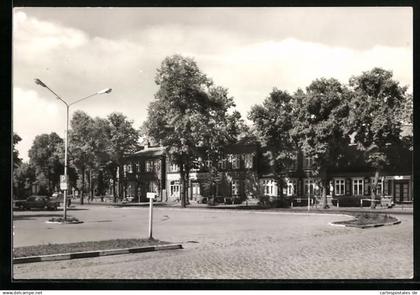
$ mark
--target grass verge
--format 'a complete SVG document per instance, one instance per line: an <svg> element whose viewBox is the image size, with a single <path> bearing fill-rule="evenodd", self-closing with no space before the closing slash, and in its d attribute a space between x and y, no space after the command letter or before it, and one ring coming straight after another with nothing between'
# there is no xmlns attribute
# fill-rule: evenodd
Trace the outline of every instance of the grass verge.
<svg viewBox="0 0 420 295"><path fill-rule="evenodd" d="M387 214L373 213L368 213L364 212L366 213L357 213L353 215L356 218L352 220L344 221L334 222L334 224L339 224L348 226L359 227L372 226L380 224L390 224L398 221L398 219L394 217Z"/></svg>
<svg viewBox="0 0 420 295"><path fill-rule="evenodd" d="M117 239L113 240L93 241L72 243L60 244L51 244L31 246L20 247L14 248L13 253L14 258L54 254L79 252L86 251L93 251L102 250L117 249L137 247L147 246L151 246L169 244L169 242L161 241L157 240L141 239Z"/></svg>

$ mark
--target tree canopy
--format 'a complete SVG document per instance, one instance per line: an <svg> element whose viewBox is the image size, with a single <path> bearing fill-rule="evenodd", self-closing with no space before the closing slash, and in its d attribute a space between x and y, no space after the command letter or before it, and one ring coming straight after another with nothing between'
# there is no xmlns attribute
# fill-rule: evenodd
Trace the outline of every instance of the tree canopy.
<svg viewBox="0 0 420 295"><path fill-rule="evenodd" d="M16 168L22 163L22 159L20 158L19 157L19 153L17 149L16 150L16 145L23 139L16 133L14 133L13 136L13 167Z"/></svg>
<svg viewBox="0 0 420 295"><path fill-rule="evenodd" d="M64 159L63 155L64 145L63 139L58 136L55 132L48 134L42 134L35 137L33 144L29 151L30 164L32 164L35 169L37 175L37 179L42 183L45 182L46 189L48 193L52 193L54 189L58 186L59 180L64 168Z"/></svg>
<svg viewBox="0 0 420 295"><path fill-rule="evenodd" d="M204 74L200 70L193 59L175 55L165 58L157 72L155 81L159 88L155 96L155 100L149 105L148 116L145 126L148 135L157 142L165 146L172 160L179 165L181 172L181 198L182 206L185 206L186 185L189 171L197 157L203 156L214 158L221 154L220 148L226 143L234 141L240 132L239 124L240 114L232 110L235 105L232 98L228 96L227 89L217 86Z"/></svg>

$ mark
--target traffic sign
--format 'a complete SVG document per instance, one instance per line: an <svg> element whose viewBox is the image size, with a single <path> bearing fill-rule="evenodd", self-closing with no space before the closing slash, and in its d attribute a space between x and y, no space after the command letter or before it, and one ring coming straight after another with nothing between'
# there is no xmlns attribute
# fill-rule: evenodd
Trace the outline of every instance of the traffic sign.
<svg viewBox="0 0 420 295"><path fill-rule="evenodd" d="M60 175L60 189L63 190L67 190L68 188L68 176L62 175Z"/></svg>
<svg viewBox="0 0 420 295"><path fill-rule="evenodd" d="M150 199L154 199L156 197L156 193L152 192L148 192L147 194L147 198Z"/></svg>

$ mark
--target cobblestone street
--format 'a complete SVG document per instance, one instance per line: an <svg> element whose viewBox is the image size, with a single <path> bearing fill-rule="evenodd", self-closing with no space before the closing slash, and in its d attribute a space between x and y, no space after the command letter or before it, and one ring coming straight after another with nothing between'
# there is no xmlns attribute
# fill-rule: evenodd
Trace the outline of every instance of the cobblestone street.
<svg viewBox="0 0 420 295"><path fill-rule="evenodd" d="M14 279L235 279L375 279L410 278L413 274L413 230L412 215L397 215L402 222L398 225L367 229L348 228L331 226L329 222L348 219L350 216L275 212L247 211L231 211L158 208L155 212L155 237L161 240L183 243L184 250L176 250L63 261L14 265ZM55 233L54 240L62 242L119 238L145 237L147 233L147 208L95 208L70 213L86 222L81 225L72 225L54 231L53 226L38 222L39 229L38 234L33 236L32 244L50 243L52 236L45 233ZM15 245L31 244L28 239L22 238L32 225L43 219L15 221ZM95 222L107 219L113 222Z"/></svg>

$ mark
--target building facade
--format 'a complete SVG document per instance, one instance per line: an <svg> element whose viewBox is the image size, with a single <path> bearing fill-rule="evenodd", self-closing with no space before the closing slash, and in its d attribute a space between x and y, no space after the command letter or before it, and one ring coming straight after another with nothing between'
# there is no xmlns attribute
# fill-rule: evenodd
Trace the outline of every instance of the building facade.
<svg viewBox="0 0 420 295"><path fill-rule="evenodd" d="M321 202L319 181L321 180L313 175L313 159L299 152L291 155L291 164L279 175L274 173L272 153L268 150L260 147L257 143L242 142L225 147L224 157L215 165L211 165L207 160L198 159L189 175L187 196L190 203L203 203L215 201L221 203L239 203L259 200L263 195L268 201L292 205L307 205L308 200L313 205ZM158 201L165 202L179 202L181 192L179 167L170 160L163 147L145 147L141 150L129 156L125 160L124 171L126 195L134 201L142 202L147 201L146 192L155 192L158 196ZM335 200L371 198L375 172L364 163L360 154L354 147L349 147L348 157L343 165L328 171L329 184L326 189L330 205ZM397 152L401 158L397 167L380 172L377 188L377 194L381 196L390 196L395 203L413 202L413 188L411 159L412 155L410 151ZM212 173L210 166L217 168Z"/></svg>

